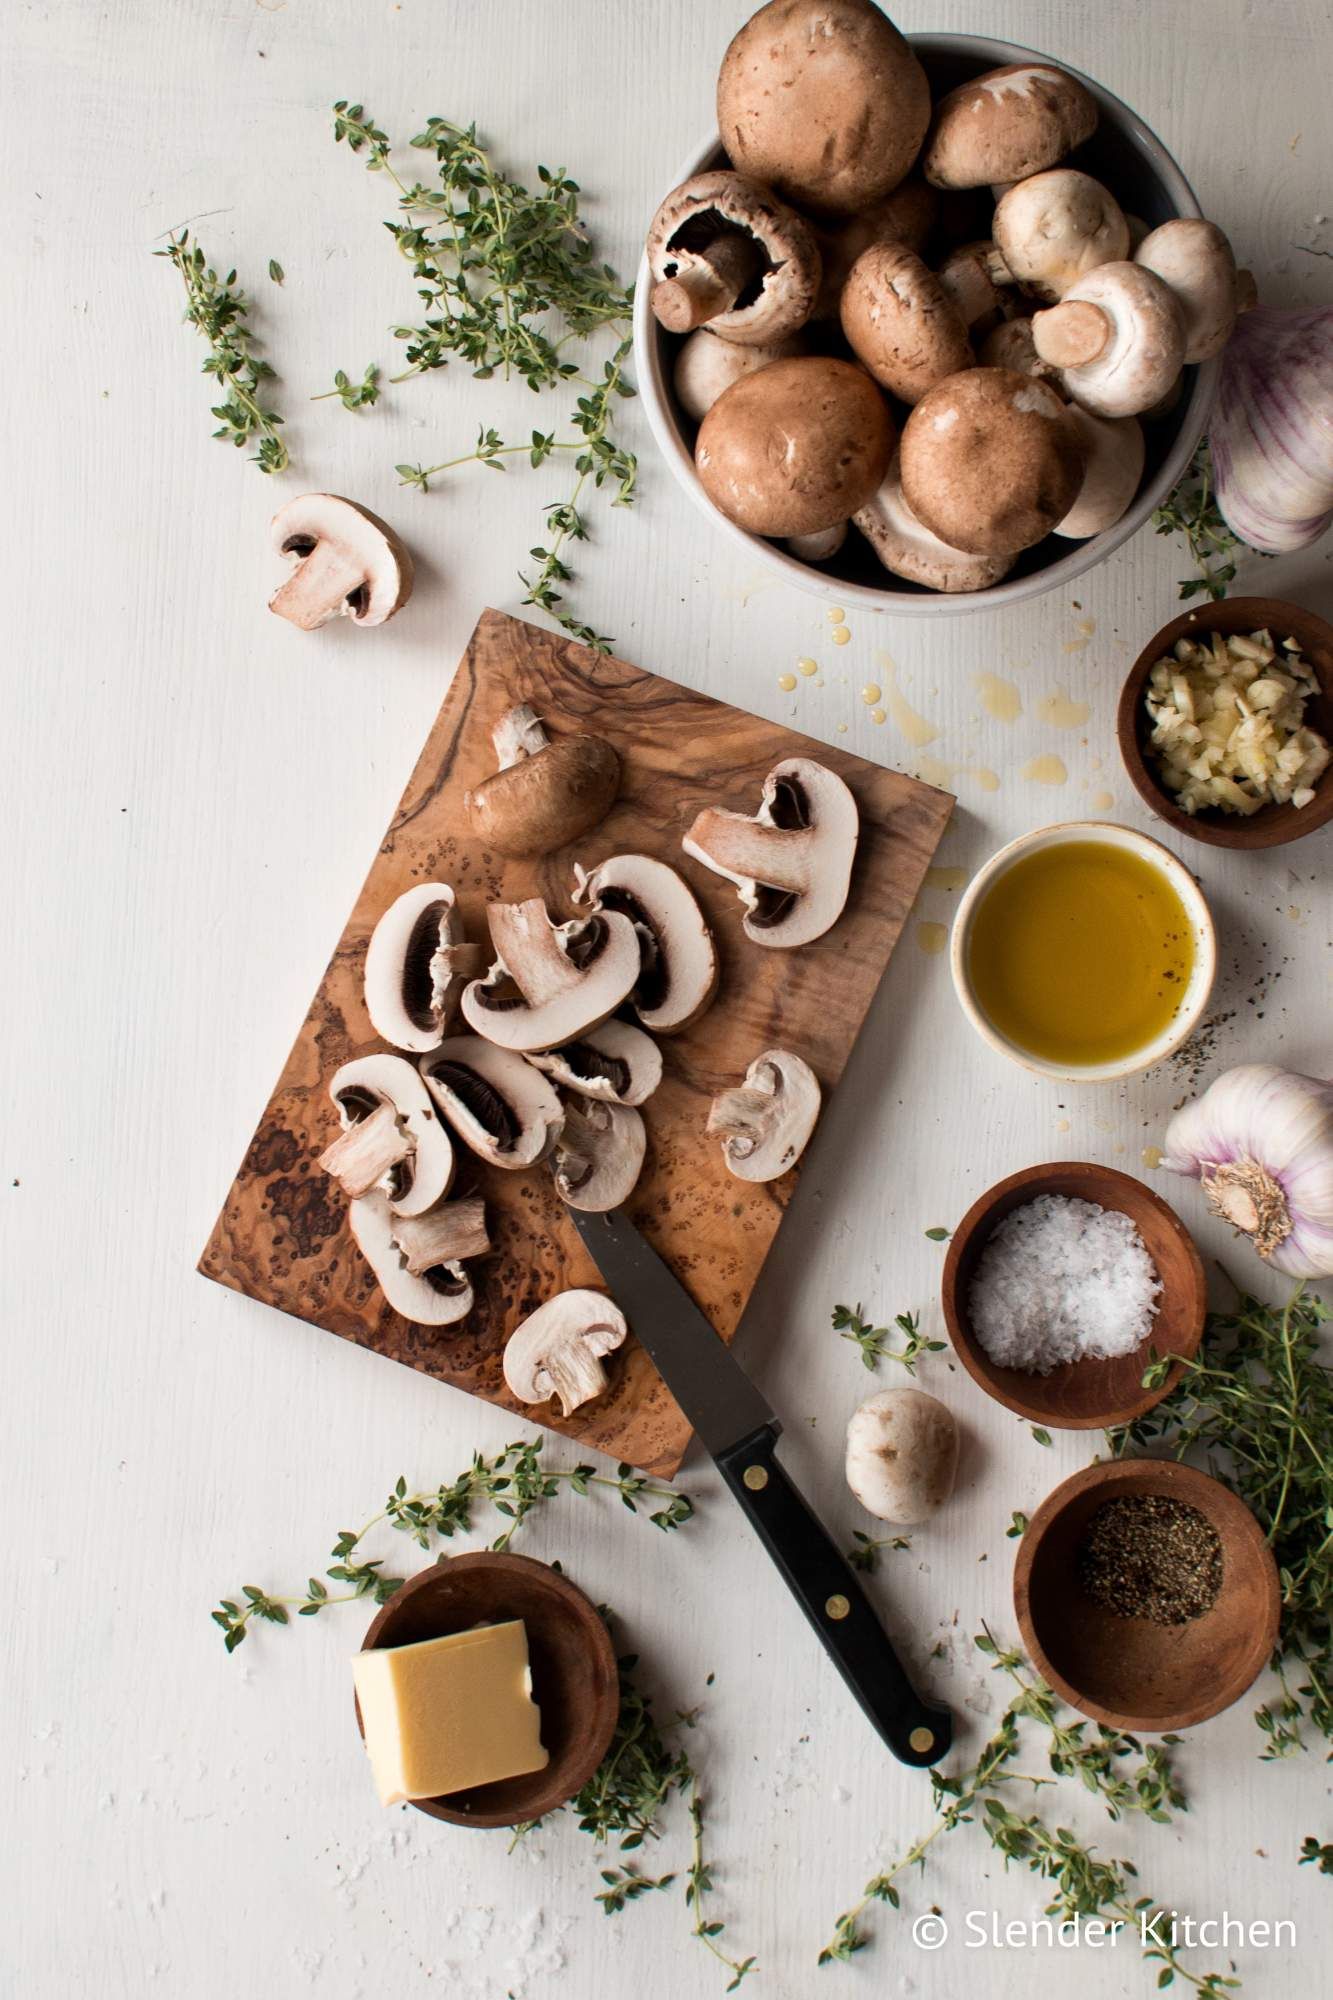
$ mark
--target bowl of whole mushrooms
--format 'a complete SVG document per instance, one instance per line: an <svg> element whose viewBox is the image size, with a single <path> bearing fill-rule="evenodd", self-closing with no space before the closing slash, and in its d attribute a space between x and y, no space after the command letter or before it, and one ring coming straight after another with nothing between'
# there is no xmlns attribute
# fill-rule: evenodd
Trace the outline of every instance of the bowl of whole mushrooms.
<svg viewBox="0 0 1333 2000"><path fill-rule="evenodd" d="M1176 484L1201 437L1216 384L1217 358L1254 293L1221 230L1203 219L1187 180L1163 145L1126 106L1090 79L1033 51L980 36L903 36L870 0L769 0L731 40L718 74L717 127L652 217L636 292L635 343L639 382L655 437L676 477L714 523L776 573L839 602L917 614L991 608L1066 584L1127 540Z"/></svg>

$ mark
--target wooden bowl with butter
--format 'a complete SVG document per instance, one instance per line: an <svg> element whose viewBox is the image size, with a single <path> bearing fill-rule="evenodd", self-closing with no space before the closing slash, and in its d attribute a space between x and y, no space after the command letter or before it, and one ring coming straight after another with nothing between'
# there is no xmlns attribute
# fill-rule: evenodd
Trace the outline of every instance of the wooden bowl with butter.
<svg viewBox="0 0 1333 2000"><path fill-rule="evenodd" d="M533 1821L566 1803L587 1782L607 1752L619 1712L619 1682L615 1652L605 1621L591 1600L560 1571L526 1556L490 1551L444 1557L405 1584L380 1610L367 1630L362 1651L402 1646L519 1619L526 1630L533 1696L541 1715L541 1739L549 1758L543 1769L439 1797L411 1800L422 1813L454 1825L493 1828ZM356 1721L365 1736L359 1702Z"/></svg>

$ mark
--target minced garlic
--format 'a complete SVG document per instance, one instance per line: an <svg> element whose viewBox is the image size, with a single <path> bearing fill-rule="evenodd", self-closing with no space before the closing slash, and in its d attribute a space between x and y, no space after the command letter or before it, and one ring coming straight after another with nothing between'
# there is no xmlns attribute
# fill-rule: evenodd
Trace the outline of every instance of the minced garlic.
<svg viewBox="0 0 1333 2000"><path fill-rule="evenodd" d="M1144 700L1153 725L1151 746L1158 756L1162 781L1185 813L1214 808L1249 816L1269 804L1308 805L1330 760L1329 745L1303 721L1306 700L1318 691L1318 681L1291 638L1284 641L1280 654L1266 630L1248 636L1215 634L1206 640L1183 639L1151 668Z"/></svg>

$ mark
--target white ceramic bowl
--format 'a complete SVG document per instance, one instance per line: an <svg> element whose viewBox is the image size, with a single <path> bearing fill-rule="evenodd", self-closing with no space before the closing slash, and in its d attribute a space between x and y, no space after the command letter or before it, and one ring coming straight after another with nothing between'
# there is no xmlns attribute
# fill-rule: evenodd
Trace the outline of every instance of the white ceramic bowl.
<svg viewBox="0 0 1333 2000"><path fill-rule="evenodd" d="M950 938L950 963L955 990L972 1027L993 1048L1034 1073L1069 1082L1105 1082L1132 1075L1168 1057L1186 1041L1199 1022L1208 1001L1216 970L1216 936L1211 912L1199 886L1185 866L1156 840L1129 828L1105 822L1067 822L1024 834L997 852L973 878L958 909ZM1131 851L1164 875L1179 897L1194 931L1194 967L1175 1017L1156 1039L1120 1062L1072 1067L1046 1061L1009 1039L993 1025L978 1003L967 966L973 919L993 884L1015 863L1033 852L1074 841L1102 843Z"/></svg>
<svg viewBox="0 0 1333 2000"><path fill-rule="evenodd" d="M645 258L639 266L634 315L636 380L657 445L680 485L726 539L747 551L764 569L835 604L904 615L945 616L1015 604L1071 583L1133 535L1178 482L1202 436L1220 368L1216 361L1185 370L1185 389L1170 416L1146 426L1147 460L1139 495L1121 520L1103 534L1079 543L1051 537L1021 554L1006 580L982 592L943 594L906 582L885 571L858 534L851 532L842 552L826 565L799 561L776 543L752 536L722 515L705 495L694 468L693 445L697 427L675 400L670 378L680 341L660 328L649 308L651 282ZM1175 216L1197 217L1201 211L1187 179L1159 139L1113 94L1066 64L1058 64L1083 82L1099 104L1099 131L1073 158L1108 185L1124 209L1152 227ZM915 35L908 38L929 75L935 96L984 71L1004 65L1056 59L1008 42L968 35ZM672 185L726 161L716 132L684 164Z"/></svg>

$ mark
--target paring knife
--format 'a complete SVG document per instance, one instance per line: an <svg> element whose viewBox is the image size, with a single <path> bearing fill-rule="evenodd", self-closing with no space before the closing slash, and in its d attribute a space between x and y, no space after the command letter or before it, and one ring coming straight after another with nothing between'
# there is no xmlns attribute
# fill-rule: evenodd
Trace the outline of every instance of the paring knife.
<svg viewBox="0 0 1333 2000"><path fill-rule="evenodd" d="M919 1698L851 1568L776 1460L775 1446L782 1427L770 1407L669 1268L624 1215L568 1211L617 1303L700 1437L853 1695L896 1758L917 1768L935 1765L951 1746L953 1721L947 1710Z"/></svg>

